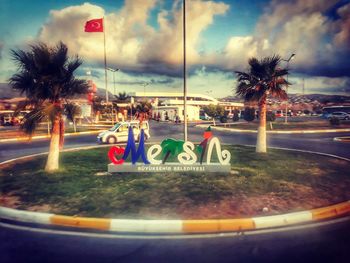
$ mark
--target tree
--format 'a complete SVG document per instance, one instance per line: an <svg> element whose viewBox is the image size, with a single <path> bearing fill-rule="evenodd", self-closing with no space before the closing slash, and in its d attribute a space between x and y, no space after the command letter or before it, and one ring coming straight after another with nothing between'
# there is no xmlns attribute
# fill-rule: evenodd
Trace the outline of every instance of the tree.
<svg viewBox="0 0 350 263"><path fill-rule="evenodd" d="M268 121L270 125L270 126L271 131L273 128L273 124L272 124L276 119L276 114L274 112L270 111L269 110L266 114L266 120Z"/></svg>
<svg viewBox="0 0 350 263"><path fill-rule="evenodd" d="M225 114L225 110L223 106L211 104L209 105L204 107L203 110L208 116L212 117L213 121L213 125L215 126L216 125L215 120L215 118L226 115Z"/></svg>
<svg viewBox="0 0 350 263"><path fill-rule="evenodd" d="M239 120L239 110L237 109L236 108L233 112L233 118L232 116L233 122L238 122Z"/></svg>
<svg viewBox="0 0 350 263"><path fill-rule="evenodd" d="M254 121L255 117L255 108L251 107L246 107L244 110L243 117L244 115L244 120L248 121L246 122L250 122Z"/></svg>
<svg viewBox="0 0 350 263"><path fill-rule="evenodd" d="M76 118L80 116L82 113L81 107L75 104L66 104L65 107L64 112L65 110L65 114L69 120L73 122L74 133L75 131L76 133Z"/></svg>
<svg viewBox="0 0 350 263"><path fill-rule="evenodd" d="M151 103L145 100L138 102L136 106L136 114L141 122L142 121L145 119L148 119L148 117L152 108L152 107Z"/></svg>
<svg viewBox="0 0 350 263"><path fill-rule="evenodd" d="M236 71L238 79L238 84L236 90L236 94L245 98L246 101L254 101L258 103L259 109L259 124L256 148L256 152L266 153L266 102L268 95L282 99L287 99L287 93L283 88L290 84L284 77L288 74L288 70L279 67L281 60L280 56L274 54L273 56L264 58L260 60L256 58L252 58L248 60L249 70L245 72Z"/></svg>
<svg viewBox="0 0 350 263"><path fill-rule="evenodd" d="M130 96L125 93L127 92L121 92L123 93L118 93L118 95L115 95L115 97L118 103L119 102L127 102L125 101L129 100Z"/></svg>
<svg viewBox="0 0 350 263"><path fill-rule="evenodd" d="M35 45L31 45L29 51L19 50L11 50L11 55L18 67L18 73L15 74L8 80L12 88L19 91L27 96L26 105L30 105L32 110L24 117L21 128L27 133L31 135L37 127L39 122L48 117L52 123L52 128L49 152L45 168L45 171L50 172L57 170L59 167L59 150L63 147L64 129L64 122L62 117L64 109L62 103L74 95L87 93L88 87L88 83L84 80L76 79L73 74L78 67L82 64L82 60L77 56L73 58L68 58L68 49L66 45L61 42L56 46L50 47L43 43L39 43Z"/></svg>

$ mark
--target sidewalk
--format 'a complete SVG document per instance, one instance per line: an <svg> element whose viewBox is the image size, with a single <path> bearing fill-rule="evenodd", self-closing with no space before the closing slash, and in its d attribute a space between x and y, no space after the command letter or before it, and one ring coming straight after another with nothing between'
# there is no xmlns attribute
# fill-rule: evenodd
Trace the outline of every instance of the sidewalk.
<svg viewBox="0 0 350 263"><path fill-rule="evenodd" d="M14 138L0 139L0 143L11 142L22 141L26 141L42 139L47 139L51 137L51 135L38 135L30 138L29 136L23 136ZM72 133L66 133L65 132L64 137L73 136L83 135L92 134L97 134L104 130L103 128L103 130L87 131Z"/></svg>
<svg viewBox="0 0 350 263"><path fill-rule="evenodd" d="M274 134L298 134L317 133L329 133L346 132L350 132L350 128L345 128L343 129L325 129L305 130L278 130L266 131L267 133ZM229 132L246 133L257 133L257 130L248 130L242 129L230 128L215 126L210 126L212 130L213 129L216 130ZM200 124L195 127L206 128L209 126Z"/></svg>

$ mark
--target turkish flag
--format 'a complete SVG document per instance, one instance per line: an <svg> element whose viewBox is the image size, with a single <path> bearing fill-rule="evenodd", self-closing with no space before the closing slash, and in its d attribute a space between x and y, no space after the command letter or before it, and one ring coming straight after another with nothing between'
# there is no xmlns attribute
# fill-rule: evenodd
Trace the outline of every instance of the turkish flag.
<svg viewBox="0 0 350 263"><path fill-rule="evenodd" d="M85 25L85 32L103 32L103 18L99 18L101 19L95 19L87 21Z"/></svg>

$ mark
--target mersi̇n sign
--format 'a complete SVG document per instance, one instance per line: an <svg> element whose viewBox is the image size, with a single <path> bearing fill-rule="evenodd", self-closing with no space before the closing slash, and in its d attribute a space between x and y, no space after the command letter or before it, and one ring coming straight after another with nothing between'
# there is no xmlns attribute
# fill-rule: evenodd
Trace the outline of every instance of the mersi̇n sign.
<svg viewBox="0 0 350 263"><path fill-rule="evenodd" d="M144 131L141 129L140 139L138 147L137 149L136 147L132 128L129 127L128 134L128 139L126 148L115 146L111 147L108 153L109 158L114 165L122 165L131 153L131 161L134 165L141 158L145 165L151 164L156 165L161 165L166 163L169 157L176 158L178 162L184 165L192 165L198 162L202 164L204 160L205 153L207 150L207 156L205 162L206 164L210 164L214 148L215 148L220 164L225 165L230 164L231 155L228 150L221 150L221 145L219 139L213 136L210 126L203 134L203 141L197 146L191 142L172 139L166 139L162 141L160 145L152 145L148 150L146 155L145 151L144 136ZM198 152L199 158L197 156Z"/></svg>

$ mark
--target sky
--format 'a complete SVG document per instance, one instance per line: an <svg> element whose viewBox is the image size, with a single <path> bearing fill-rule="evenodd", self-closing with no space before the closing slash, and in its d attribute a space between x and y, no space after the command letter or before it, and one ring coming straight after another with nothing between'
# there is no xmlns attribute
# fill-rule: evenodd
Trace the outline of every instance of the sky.
<svg viewBox="0 0 350 263"><path fill-rule="evenodd" d="M188 93L200 93L218 98L234 95L236 84L235 70L248 70L248 58L255 57L259 59L276 54L287 60L293 52L297 55L288 63L283 61L280 66L290 68L289 80L292 84L289 88L289 93L301 93L304 82L305 93L314 93L350 95L350 0L254 0L250 1L236 0L186 0L186 36ZM105 17L105 27L107 62L108 67L121 69L117 73L108 72L108 88L110 92L129 92L142 91L181 92L183 88L182 67L183 57L182 40L182 0L95 0L91 1L69 0L0 0L0 83L5 83L17 70L10 56L10 49L27 49L30 45L39 41L55 46L60 40L67 45L71 56L78 55L85 61L76 73L77 77L92 78L99 88L105 88L103 33L90 33L84 32L85 21ZM87 71L91 71L91 77L87 76Z"/></svg>

